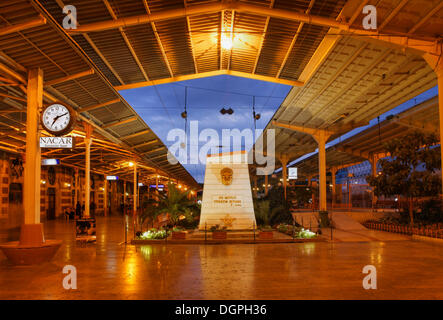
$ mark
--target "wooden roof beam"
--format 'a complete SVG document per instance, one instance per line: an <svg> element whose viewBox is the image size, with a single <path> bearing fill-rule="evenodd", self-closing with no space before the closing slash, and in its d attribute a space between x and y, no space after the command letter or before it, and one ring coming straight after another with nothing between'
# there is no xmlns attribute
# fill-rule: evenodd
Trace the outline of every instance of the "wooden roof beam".
<svg viewBox="0 0 443 320"><path fill-rule="evenodd" d="M335 149L341 152L343 152L357 157L361 157L367 159L369 159L369 152L362 152L358 151L355 149L348 147L335 147Z"/></svg>
<svg viewBox="0 0 443 320"><path fill-rule="evenodd" d="M148 14L122 18L115 20L98 22L80 26L76 29L72 29L68 32L75 33L81 33L106 30L110 29L147 23L153 23L157 21L172 19L183 17L190 15L205 14L227 10L254 14L287 20L295 21L338 29L352 36L364 36L363 39L370 38L417 50L438 55L441 53L441 48L437 44L437 39L433 36L426 37L432 40L421 40L415 35L401 35L395 36L384 34L374 31L351 27L348 23L331 18L313 15L290 10L271 8L233 0L234 1L198 5L186 8L166 10Z"/></svg>
<svg viewBox="0 0 443 320"><path fill-rule="evenodd" d="M44 86L51 86L62 83L68 81L80 78L85 76L94 74L95 73L94 69L90 69L85 71L70 75L60 78L45 82Z"/></svg>
<svg viewBox="0 0 443 320"><path fill-rule="evenodd" d="M390 13L378 27L377 29L380 31L381 30L390 22L407 3L410 0L402 0Z"/></svg>
<svg viewBox="0 0 443 320"><path fill-rule="evenodd" d="M322 132L324 132L324 134L328 136L332 136L336 132L320 129L307 127L289 124L284 123L273 120L272 123L274 126L290 130L304 133L308 134L314 137L318 135Z"/></svg>
<svg viewBox="0 0 443 320"><path fill-rule="evenodd" d="M431 17L442 8L443 8L443 1L439 1L441 2L431 10L411 28L408 32L408 34L412 34L417 30Z"/></svg>
<svg viewBox="0 0 443 320"><path fill-rule="evenodd" d="M147 130L143 130L135 133L124 136L120 136L121 139L129 139L151 132L148 128Z"/></svg>
<svg viewBox="0 0 443 320"><path fill-rule="evenodd" d="M149 79L137 55L125 32L121 26L119 30L122 37L132 56L139 68L141 73L142 73L145 80L149 80ZM118 19L111 6L108 1L109 0L102 0L104 3L108 11L114 20Z"/></svg>
<svg viewBox="0 0 443 320"><path fill-rule="evenodd" d="M166 52L164 48L156 27L154 21L150 21L150 23L157 41L159 47L163 57L165 63L167 67L171 77L174 77L173 72L169 62L169 60L166 54ZM149 6L147 2L147 0L143 0L144 7L150 17L152 15L150 11ZM186 9L185 7L185 11L186 13Z"/></svg>
<svg viewBox="0 0 443 320"><path fill-rule="evenodd" d="M305 82L284 79L261 75L230 70L215 70L217 71L201 72L203 73L185 75L168 78L161 79L135 83L122 85L113 87L117 90L122 90L163 84L194 79L223 75L228 75L258 80L277 83L282 84L293 86L303 86Z"/></svg>
<svg viewBox="0 0 443 320"><path fill-rule="evenodd" d="M120 102L120 101L119 97L118 99L114 99L103 103L91 106L85 107L79 109L78 112L86 112L103 107L116 103Z"/></svg>
<svg viewBox="0 0 443 320"><path fill-rule="evenodd" d="M124 84L124 82L120 77L116 71L109 62L104 56L92 40L87 34L82 35L84 36L87 41L93 49L97 54L116 78L121 84Z"/></svg>
<svg viewBox="0 0 443 320"><path fill-rule="evenodd" d="M147 151L142 153L144 155L154 153L165 149L167 147L164 146L150 150Z"/></svg>
<svg viewBox="0 0 443 320"><path fill-rule="evenodd" d="M39 17L22 23L20 24L12 25L5 27L3 27L0 31L0 36L2 36L10 34L15 32L19 32L24 30L40 26L46 24L46 20L44 17L40 16Z"/></svg>
<svg viewBox="0 0 443 320"><path fill-rule="evenodd" d="M137 116L134 116L130 117L120 121L115 121L111 123L106 124L101 127L104 129L110 128L112 127L121 125L132 122L132 121L136 121L138 118Z"/></svg>
<svg viewBox="0 0 443 320"><path fill-rule="evenodd" d="M296 33L293 38L290 45L287 50L284 58L277 73L276 77L280 77L280 75L283 70L289 56L302 29L304 25L304 22L300 22L300 23L297 29ZM311 0L305 13L308 14L313 6L315 0Z"/></svg>
<svg viewBox="0 0 443 320"><path fill-rule="evenodd" d="M189 36L191 47L192 54L194 65L195 74L196 73L198 73L198 67L195 54L195 50L194 48L195 46L193 40L191 27L190 20L189 16L187 14L186 19ZM187 7L187 0L184 0L184 5L186 9ZM147 0L143 0L145 1Z"/></svg>
<svg viewBox="0 0 443 320"><path fill-rule="evenodd" d="M159 141L158 139L154 139L146 142L144 142L143 143L136 145L131 146L134 148L138 148L150 145L156 143L160 142Z"/></svg>

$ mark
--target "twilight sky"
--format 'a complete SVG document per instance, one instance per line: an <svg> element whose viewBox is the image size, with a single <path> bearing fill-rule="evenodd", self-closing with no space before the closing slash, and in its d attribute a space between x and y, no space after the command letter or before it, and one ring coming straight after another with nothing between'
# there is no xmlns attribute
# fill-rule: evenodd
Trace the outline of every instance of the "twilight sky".
<svg viewBox="0 0 443 320"><path fill-rule="evenodd" d="M172 145L175 141L167 141L167 136L169 131L176 128L185 130L185 122L181 115L184 110L185 102L185 88L187 87L187 97L188 131L190 122L197 120L199 132L207 128L212 128L218 132L221 145L222 129L236 129L242 130L246 128L253 129L254 125L252 110L253 96L255 96L255 106L256 112L260 113L261 117L256 124L258 129L263 129L289 92L291 86L223 75L214 77L184 81L180 82L120 91L120 93L168 147ZM204 164L184 164L184 166L200 184L204 179ZM223 107L227 109L232 108L235 112L231 115L223 115L219 112ZM199 141L199 148L206 143Z"/></svg>
<svg viewBox="0 0 443 320"><path fill-rule="evenodd" d="M222 75L220 76L185 81L120 91L120 93L152 129L168 148L175 142L167 140L168 132L173 129L185 129L185 122L181 115L184 110L185 102L185 92L187 87L187 95L188 133L190 121L198 121L198 131L209 128L216 130L220 138L221 146L222 129L237 129L242 130L246 128L253 129L254 125L252 110L253 96L255 96L255 110L262 115L256 124L257 128L263 130L290 90L290 86L243 78ZM437 87L435 87L398 106L393 105L391 110L380 116L380 121L384 120L388 114L396 114L437 95ZM199 183L203 183L205 164L185 164L181 163ZM378 119L373 119L368 126L355 129L341 137L342 140L376 124ZM235 112L231 115L223 115L219 112L223 107L227 109L232 108ZM291 162L294 164L312 154L308 154ZM327 147L336 144L341 139L337 139L328 143ZM206 141L199 141L199 148L204 145ZM188 140L188 154L190 145Z"/></svg>

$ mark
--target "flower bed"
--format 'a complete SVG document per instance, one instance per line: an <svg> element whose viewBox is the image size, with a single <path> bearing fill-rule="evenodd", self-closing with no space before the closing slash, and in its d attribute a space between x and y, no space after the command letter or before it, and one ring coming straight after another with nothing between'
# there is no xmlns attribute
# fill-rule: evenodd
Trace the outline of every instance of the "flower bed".
<svg viewBox="0 0 443 320"><path fill-rule="evenodd" d="M277 226L277 230L282 233L292 236L294 235L296 239L312 239L317 238L317 234L307 229L306 229L299 227L294 227L291 225L285 224L281 224Z"/></svg>
<svg viewBox="0 0 443 320"><path fill-rule="evenodd" d="M157 240L164 239L169 236L170 233L163 229L158 229L152 228L154 229L151 229L142 233L138 233L136 238L139 240Z"/></svg>
<svg viewBox="0 0 443 320"><path fill-rule="evenodd" d="M443 238L443 228L440 224L436 225L424 226L419 226L401 225L392 223L388 223L373 221L368 221L362 224L370 229L397 233L411 235L418 235L436 238Z"/></svg>

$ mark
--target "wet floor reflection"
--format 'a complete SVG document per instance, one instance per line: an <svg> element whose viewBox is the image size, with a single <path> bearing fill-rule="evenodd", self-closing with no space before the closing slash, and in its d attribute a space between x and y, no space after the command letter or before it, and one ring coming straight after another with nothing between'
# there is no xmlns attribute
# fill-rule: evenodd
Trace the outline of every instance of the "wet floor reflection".
<svg viewBox="0 0 443 320"><path fill-rule="evenodd" d="M99 218L97 224L97 244L82 246L76 245L73 224L65 222L52 222L46 229L46 237L62 239L63 245L52 262L41 266L23 267L13 267L0 254L0 299L7 299L163 299L369 299L416 298L443 299L443 247L420 242L405 241L286 244L174 245L164 244L136 246L124 244L123 221L119 218ZM377 267L379 289L370 293L362 288L362 267L369 264ZM62 268L67 264L73 264L78 270L78 290L69 292L62 288Z"/></svg>

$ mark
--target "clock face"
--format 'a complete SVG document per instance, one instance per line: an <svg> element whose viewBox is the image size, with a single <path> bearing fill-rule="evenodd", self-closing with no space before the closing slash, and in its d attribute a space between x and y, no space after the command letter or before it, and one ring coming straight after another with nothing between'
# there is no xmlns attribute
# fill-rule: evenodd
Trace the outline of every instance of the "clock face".
<svg viewBox="0 0 443 320"><path fill-rule="evenodd" d="M54 103L43 110L42 117L42 124L45 130L55 135L62 135L70 130L73 124L73 120L72 115L70 108L62 104L58 103Z"/></svg>

